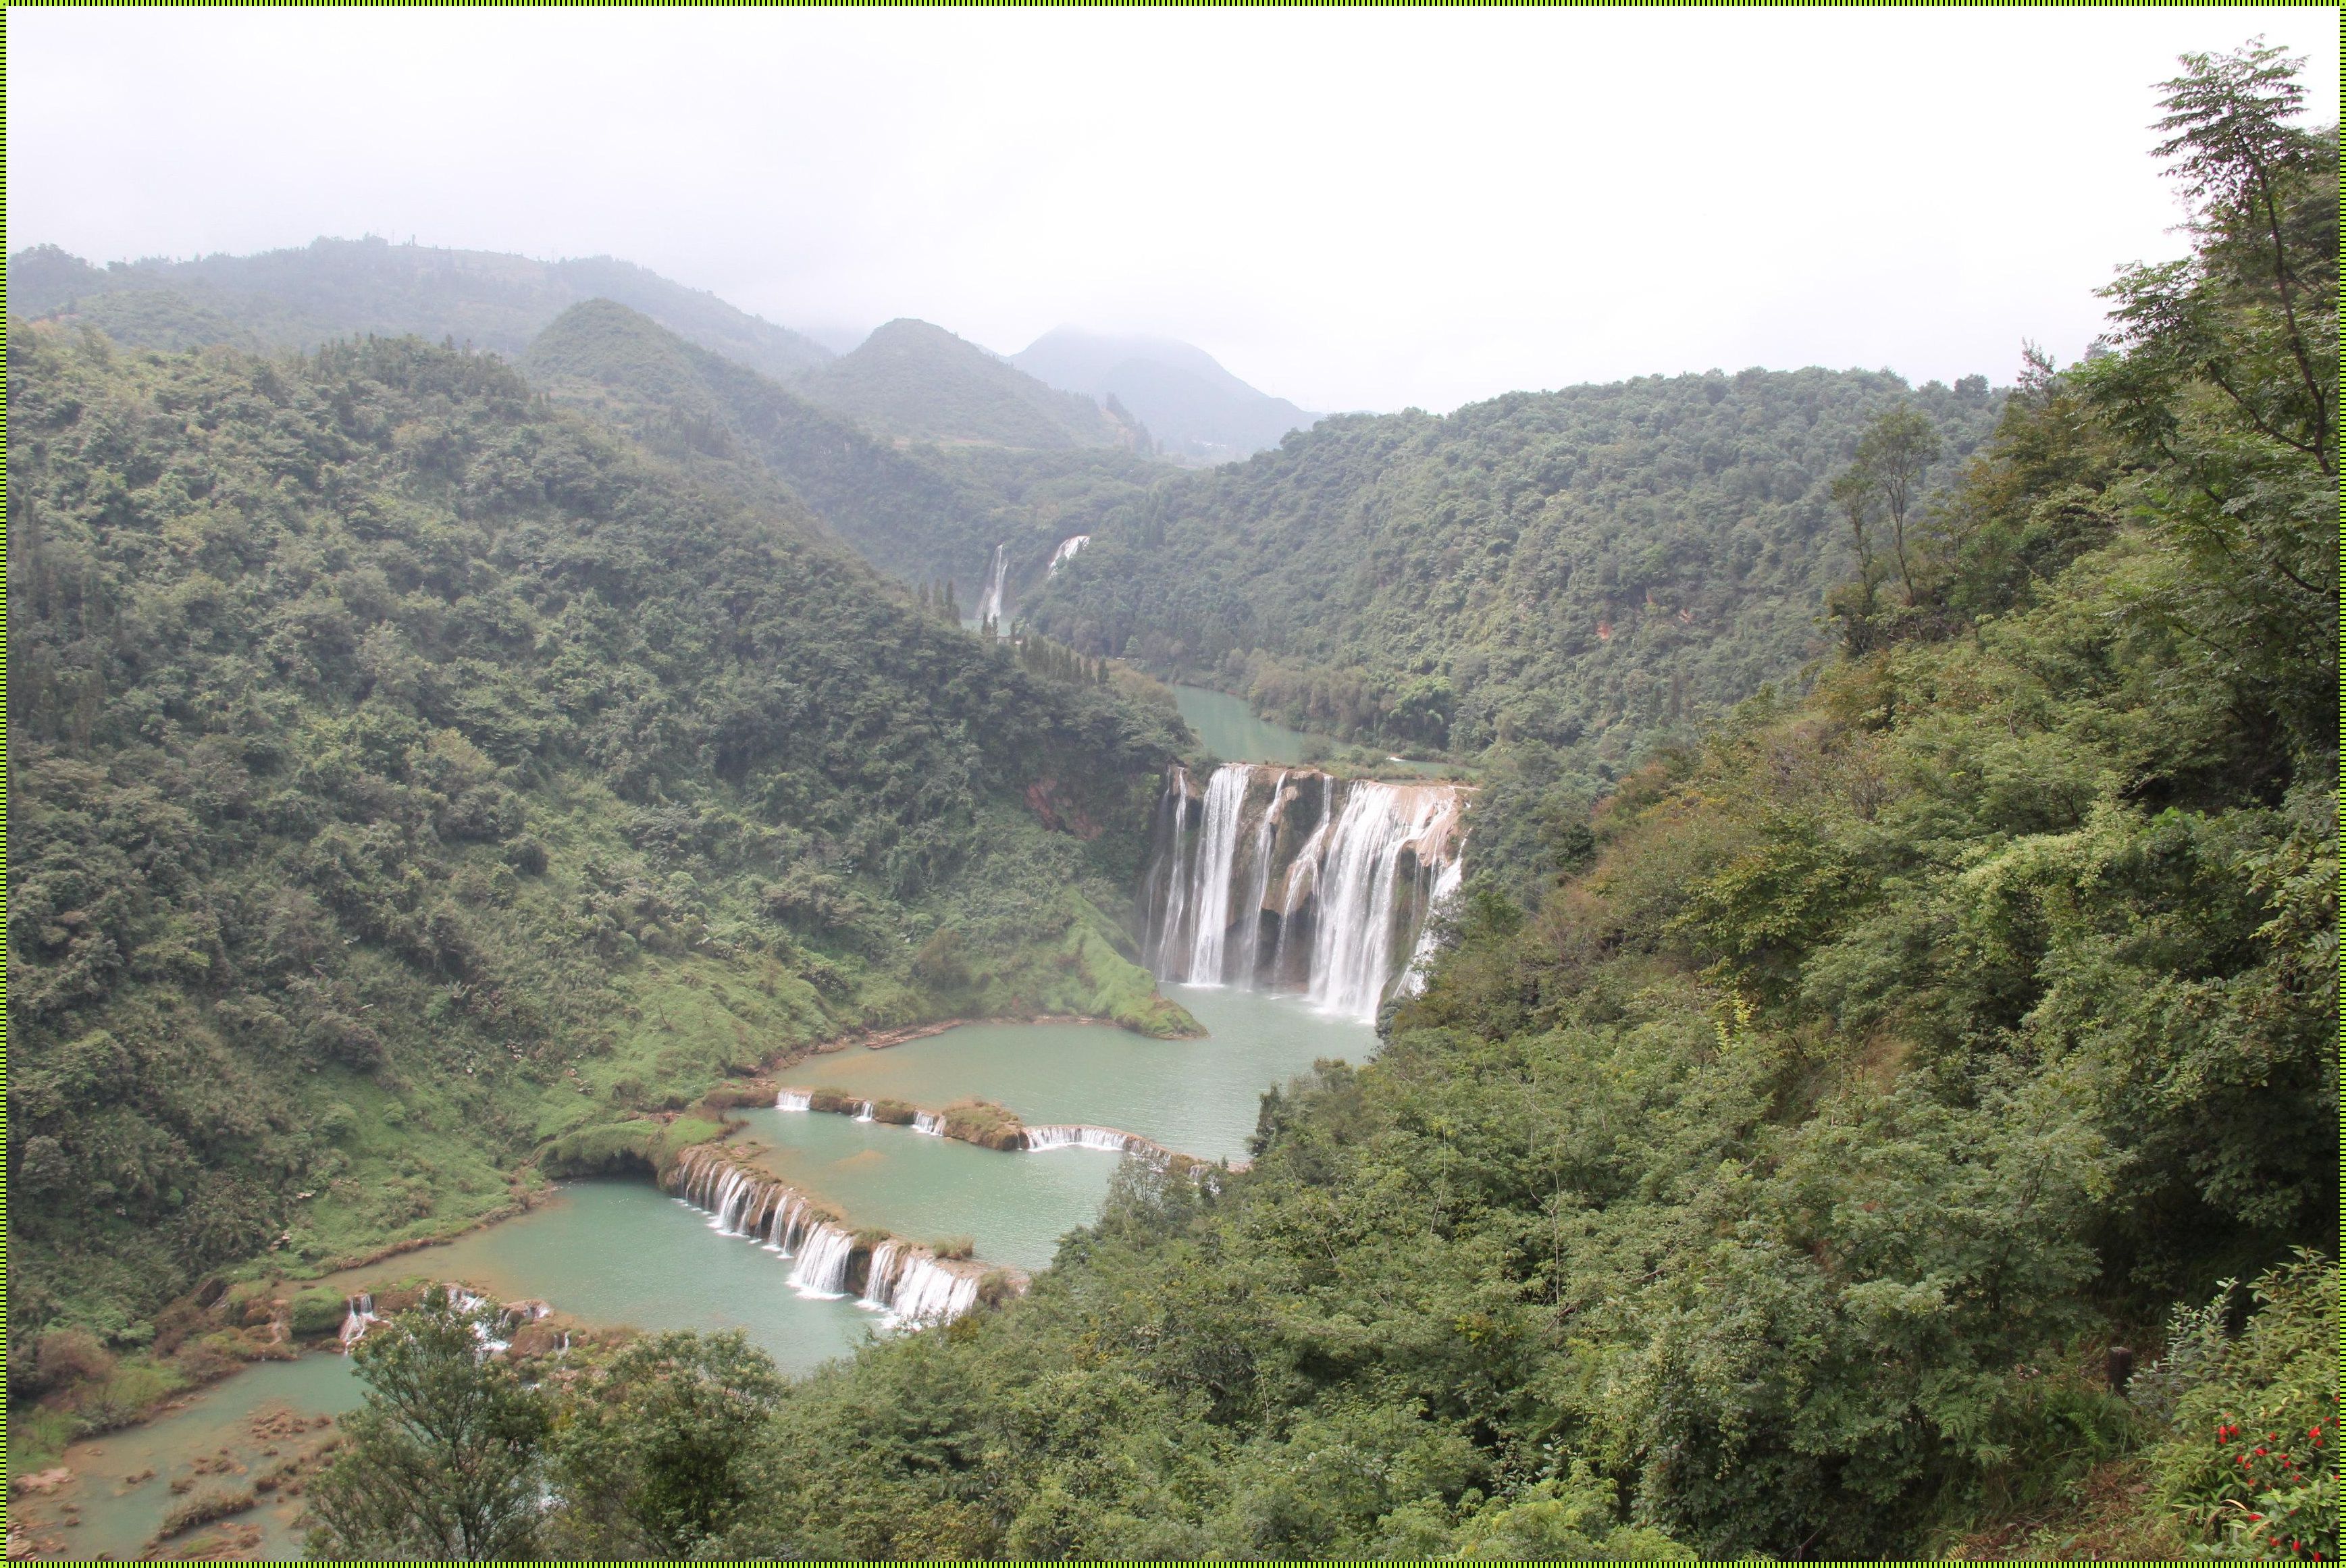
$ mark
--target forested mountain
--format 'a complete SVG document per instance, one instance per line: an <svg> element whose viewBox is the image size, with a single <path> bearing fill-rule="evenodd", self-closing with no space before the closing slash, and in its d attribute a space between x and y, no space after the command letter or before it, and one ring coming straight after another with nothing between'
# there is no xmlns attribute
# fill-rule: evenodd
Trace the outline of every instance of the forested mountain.
<svg viewBox="0 0 2346 1568"><path fill-rule="evenodd" d="M955 583L959 602L973 612L997 544L1007 548L1014 585L1039 579L1063 534L1060 522L1137 495L1163 470L1144 458L1115 449L1038 453L981 448L900 447L769 379L692 344L635 311L606 300L575 306L536 340L519 361L525 374L557 401L610 423L664 455L750 494L777 480L812 508L838 535L885 573L914 585Z"/></svg>
<svg viewBox="0 0 2346 1568"><path fill-rule="evenodd" d="M699 344L770 376L785 377L813 368L832 357L820 343L627 262L606 257L545 262L510 254L393 244L372 237L353 241L321 238L306 247L240 257L219 255L181 262L154 260L96 268L52 245L31 248L9 258L9 309L20 318L62 317L95 326L124 344L173 350L219 341L254 350L315 347L342 338L411 334L512 355L563 311L585 299L606 298L628 305Z"/></svg>
<svg viewBox="0 0 2346 1568"><path fill-rule="evenodd" d="M1004 1010L1111 1013L1146 1030L1186 1026L1123 956L1117 921L1177 724L1087 684L1054 681L913 606L778 494L757 505L556 409L496 359L393 339L262 361L224 348L162 357L62 328L17 326L9 335L10 1114L12 1380L44 1323L60 1319L137 1345L143 1318L213 1268L270 1249L311 1268L505 1207L520 1165L555 1145L621 1149L651 1135L643 1113L674 1107L790 1045L860 1025Z"/></svg>
<svg viewBox="0 0 2346 1568"><path fill-rule="evenodd" d="M1284 399L1271 397L1239 380L1202 350L1177 341L1148 337L1102 335L1062 326L1010 358L1013 364L1053 387L1097 398L1105 405L1111 398L1148 429L1161 453L1188 462L1220 463L1277 444L1289 431L1310 427L1315 417Z"/></svg>
<svg viewBox="0 0 2346 1568"><path fill-rule="evenodd" d="M792 389L882 433L918 440L1042 449L1124 446L1146 451L1144 433L1133 423L1117 418L1086 395L1057 391L944 329L912 319L898 319L877 329L852 352L796 378Z"/></svg>
<svg viewBox="0 0 2346 1568"><path fill-rule="evenodd" d="M1901 402L1921 410L1944 442L1942 477L1989 432L2000 402L1981 379L1912 391L1890 373L1809 371L1661 378L1506 396L1438 418L1419 412L1333 417L1247 462L1164 484L1144 504L1099 519L1088 549L1029 611L1046 631L1088 651L1111 651L1221 685L1299 727L1474 753L1494 743L1533 741L1617 763L1654 734L1688 734L1768 680L1788 678L1821 650L1815 622L1827 587L1850 572L1852 552L1826 488L1872 417Z"/></svg>
<svg viewBox="0 0 2346 1568"><path fill-rule="evenodd" d="M1482 890L1462 911L1432 982L1364 1070L1331 1064L1264 1104L1253 1170L1215 1193L1131 1165L1104 1215L1014 1308L867 1353L780 1405L719 1556L1712 1558L2337 1556L2337 139L2288 130L2284 71L2266 51L2206 60L2168 88L2172 144L2197 208L2193 257L2120 276L2113 353L2066 372L2037 362L1947 500L1952 524L1888 564L1888 446L1912 447L1892 386L1839 382L1882 416L1834 480L1868 540L1835 604L1839 647L1810 697L1757 698L1621 781L1535 910ZM1715 408L1733 383L1647 386ZM1300 480L1305 444L1256 465ZM1806 496L1827 476L1792 466L1783 490Z"/></svg>

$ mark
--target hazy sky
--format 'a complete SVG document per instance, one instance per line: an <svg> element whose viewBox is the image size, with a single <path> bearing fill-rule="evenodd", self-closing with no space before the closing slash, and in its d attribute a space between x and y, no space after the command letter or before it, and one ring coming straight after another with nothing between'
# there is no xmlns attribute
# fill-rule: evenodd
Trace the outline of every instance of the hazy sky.
<svg viewBox="0 0 2346 1568"><path fill-rule="evenodd" d="M267 249L368 232L454 247L630 259L780 322L849 340L892 316L915 315L1008 352L1060 322L1189 339L1255 384L1314 409L1448 407L1510 389L1719 367L1891 366L1917 382L1979 371L2009 381L2025 336L2073 359L2097 330L2096 288L2120 261L2177 254L2175 197L2148 158L2156 89L2183 49L2229 49L2256 33L2310 56L2312 102L2338 103L2337 12L2181 7L2137 10L937 11L14 10L6 19L9 247L51 240L95 260Z"/></svg>

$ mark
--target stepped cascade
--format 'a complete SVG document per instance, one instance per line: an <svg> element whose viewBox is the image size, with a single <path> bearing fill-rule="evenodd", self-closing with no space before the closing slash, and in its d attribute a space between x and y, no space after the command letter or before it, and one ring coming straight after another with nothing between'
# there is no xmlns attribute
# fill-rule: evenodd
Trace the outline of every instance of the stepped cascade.
<svg viewBox="0 0 2346 1568"><path fill-rule="evenodd" d="M1046 569L1046 578L1055 575L1064 564L1079 553L1090 541L1090 535L1076 535L1064 540L1056 546Z"/></svg>
<svg viewBox="0 0 2346 1568"><path fill-rule="evenodd" d="M709 1212L710 1227L720 1235L753 1241L793 1264L785 1282L801 1296L817 1298L856 1298L858 1305L883 1314L892 1326L916 1327L950 1320L976 1304L982 1265L942 1261L927 1250L891 1237L869 1243L791 1186L727 1157L712 1145L698 1145L684 1152L666 1182L681 1199Z"/></svg>
<svg viewBox="0 0 2346 1568"><path fill-rule="evenodd" d="M1428 915L1459 886L1468 789L1451 784L1402 785L1337 779L1321 770L1229 762L1201 784L1186 768L1172 768L1158 808L1151 863L1141 894L1145 959L1160 981L1300 992L1329 1012L1372 1020L1385 997L1419 983L1420 964L1429 956Z"/></svg>

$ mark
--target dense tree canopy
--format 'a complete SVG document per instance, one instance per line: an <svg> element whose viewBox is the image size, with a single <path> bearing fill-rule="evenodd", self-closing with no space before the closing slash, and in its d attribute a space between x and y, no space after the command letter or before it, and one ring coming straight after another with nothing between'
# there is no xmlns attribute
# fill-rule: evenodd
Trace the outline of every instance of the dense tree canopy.
<svg viewBox="0 0 2346 1568"><path fill-rule="evenodd" d="M511 1173L546 1139L684 1100L786 1045L860 1023L998 1008L1115 1013L1165 1027L1147 977L1118 955L1117 923L1172 728L1092 683L1046 677L914 607L779 495L763 507L678 473L546 403L497 361L393 339L270 361L217 349L168 357L118 349L94 333L36 327L10 335L10 1074L11 1304L25 1350L53 1315L138 1341L144 1315L215 1266L277 1246L314 1267L382 1240L443 1228L508 1201ZM911 967L922 942L948 932L971 962L950 996ZM1096 836L1051 830L1034 801Z"/></svg>

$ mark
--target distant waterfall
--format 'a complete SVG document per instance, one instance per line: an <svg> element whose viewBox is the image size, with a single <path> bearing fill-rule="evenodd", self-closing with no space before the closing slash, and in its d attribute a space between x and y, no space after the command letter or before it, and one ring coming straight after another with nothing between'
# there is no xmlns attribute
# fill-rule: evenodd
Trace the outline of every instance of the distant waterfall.
<svg viewBox="0 0 2346 1568"><path fill-rule="evenodd" d="M1062 565L1076 555L1089 543L1090 535L1076 535L1061 542L1054 552L1046 570L1046 578L1056 575Z"/></svg>
<svg viewBox="0 0 2346 1568"><path fill-rule="evenodd" d="M1433 905L1458 887L1468 791L1453 785L1394 785L1241 762L1219 767L1201 790L1185 769L1172 769L1159 805L1152 863L1143 889L1144 955L1159 980L1300 991L1327 1011L1367 1019L1431 957L1424 932Z"/></svg>
<svg viewBox="0 0 2346 1568"><path fill-rule="evenodd" d="M945 1120L940 1114L927 1111L917 1111L913 1125L914 1132L927 1135L941 1137L945 1136Z"/></svg>
<svg viewBox="0 0 2346 1568"><path fill-rule="evenodd" d="M811 1091L784 1088L778 1093L775 1106L777 1110L803 1112L811 1109Z"/></svg>
<svg viewBox="0 0 2346 1568"><path fill-rule="evenodd" d="M1007 568L1006 545L998 543L994 549L986 584L978 606L978 617L981 625L991 619L999 630L1004 628Z"/></svg>
<svg viewBox="0 0 2346 1568"><path fill-rule="evenodd" d="M868 1123L874 1120L874 1111L873 1103L867 1099L862 1102L860 1109L853 1119L859 1122Z"/></svg>
<svg viewBox="0 0 2346 1568"><path fill-rule="evenodd" d="M340 1332L340 1342L345 1355L362 1339L369 1327L382 1320L374 1312L372 1294L364 1292L346 1298L346 1317Z"/></svg>

